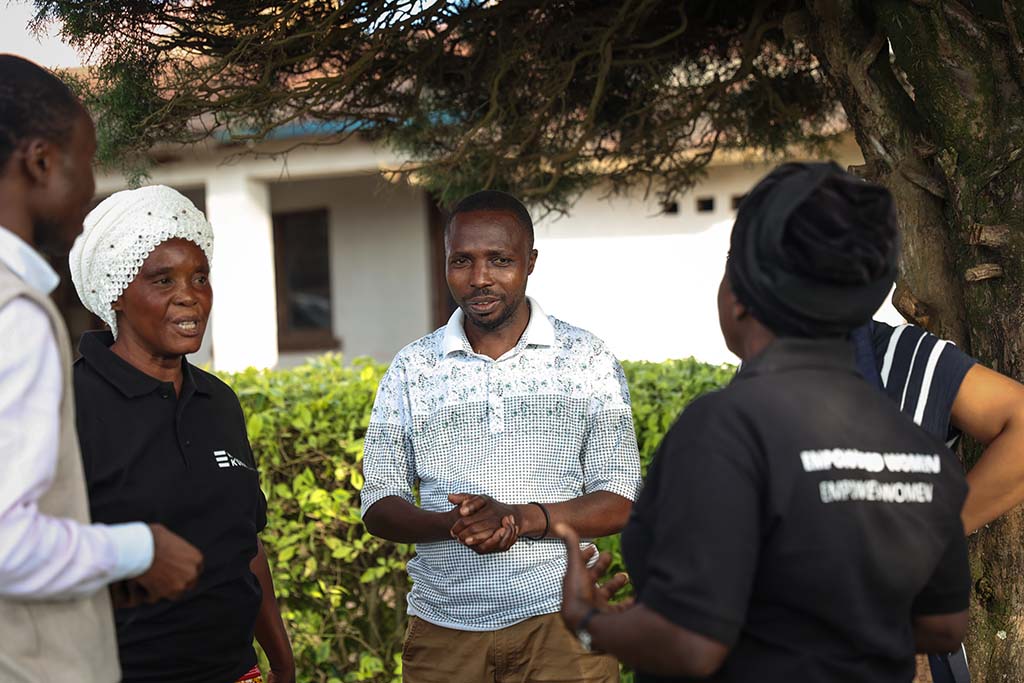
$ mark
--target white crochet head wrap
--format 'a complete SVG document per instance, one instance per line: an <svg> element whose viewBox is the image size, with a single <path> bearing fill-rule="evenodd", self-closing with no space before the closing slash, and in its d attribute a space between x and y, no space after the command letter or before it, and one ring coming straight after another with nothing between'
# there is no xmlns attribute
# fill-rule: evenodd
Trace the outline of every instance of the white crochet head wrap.
<svg viewBox="0 0 1024 683"><path fill-rule="evenodd" d="M213 245L213 227L190 200L172 188L158 185L115 193L96 206L85 219L83 233L76 239L69 256L71 277L79 296L85 307L103 320L117 337L116 315L111 306L135 278L149 254L162 243L175 238L191 241L201 248L212 265Z"/></svg>

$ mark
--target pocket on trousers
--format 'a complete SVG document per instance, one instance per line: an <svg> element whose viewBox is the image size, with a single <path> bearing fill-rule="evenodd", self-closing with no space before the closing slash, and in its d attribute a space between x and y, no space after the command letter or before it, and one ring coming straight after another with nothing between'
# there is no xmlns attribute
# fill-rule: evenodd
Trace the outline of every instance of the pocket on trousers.
<svg viewBox="0 0 1024 683"><path fill-rule="evenodd" d="M403 661L407 660L410 652L414 645L415 641L422 631L423 623L421 619L415 616L410 616L402 651L402 657Z"/></svg>

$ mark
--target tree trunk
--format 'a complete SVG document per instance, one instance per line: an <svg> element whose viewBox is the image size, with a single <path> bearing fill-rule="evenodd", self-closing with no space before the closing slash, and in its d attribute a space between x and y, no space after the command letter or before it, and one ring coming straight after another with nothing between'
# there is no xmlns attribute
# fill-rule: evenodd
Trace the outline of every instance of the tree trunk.
<svg viewBox="0 0 1024 683"><path fill-rule="evenodd" d="M806 12L788 21L810 44L843 105L866 161L862 174L887 186L895 195L903 240L900 278L894 303L904 315L942 337L954 340L984 364L1019 380L1024 379L1024 227L1021 212L1024 200L1024 128L1024 53L1021 2L990 2L988 16L949 0L888 0L869 3L852 0L807 0ZM971 540L971 564L974 588L967 645L974 682L1022 680L1024 666L1024 513L1018 509L975 534ZM962 454L969 468L981 450L969 443Z"/></svg>

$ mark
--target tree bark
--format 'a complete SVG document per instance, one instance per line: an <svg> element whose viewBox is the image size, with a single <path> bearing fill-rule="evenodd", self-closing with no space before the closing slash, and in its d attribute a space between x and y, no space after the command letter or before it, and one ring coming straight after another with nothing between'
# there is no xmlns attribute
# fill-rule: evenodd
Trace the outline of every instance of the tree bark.
<svg viewBox="0 0 1024 683"><path fill-rule="evenodd" d="M900 277L894 302L903 315L942 337L954 340L984 364L1019 380L1024 379L1024 228L1021 210L1024 194L1024 96L1024 54L1020 2L988 3L999 8L999 15L986 15L950 0L885 0L868 4L857 0L806 0L807 21L792 23L811 27L806 38L842 104L866 160L862 175L887 186L895 196L903 239ZM1024 513L1018 509L977 533L971 538L971 564L974 587L967 644L974 682L1021 680L1024 665ZM961 450L966 467L973 464L981 450L970 443Z"/></svg>

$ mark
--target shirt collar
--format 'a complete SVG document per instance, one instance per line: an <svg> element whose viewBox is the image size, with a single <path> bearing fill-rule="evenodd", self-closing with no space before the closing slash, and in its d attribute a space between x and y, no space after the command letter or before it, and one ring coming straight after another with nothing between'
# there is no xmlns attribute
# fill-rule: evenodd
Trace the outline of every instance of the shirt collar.
<svg viewBox="0 0 1024 683"><path fill-rule="evenodd" d="M49 264L34 248L11 231L0 226L0 261L18 277L34 289L48 295L56 289L60 281L60 277Z"/></svg>
<svg viewBox="0 0 1024 683"><path fill-rule="evenodd" d="M527 297L530 309L530 320L517 346L555 346L555 330L549 318L535 299ZM474 353L464 330L464 314L461 308L456 308L446 325L442 340L442 356L447 356L452 353L459 351Z"/></svg>
<svg viewBox="0 0 1024 683"><path fill-rule="evenodd" d="M855 355L853 344L848 339L824 339L776 338L761 354L749 361L743 363L736 376L737 380L763 375L803 369L824 369L857 374Z"/></svg>
<svg viewBox="0 0 1024 683"><path fill-rule="evenodd" d="M114 341L112 333L108 331L91 331L83 334L79 346L79 351L86 362L123 394L130 399L151 393L166 383L143 372L110 350ZM183 358L183 385L182 396L186 395L187 387L194 387L196 394L210 394L209 380L202 373L197 371Z"/></svg>

